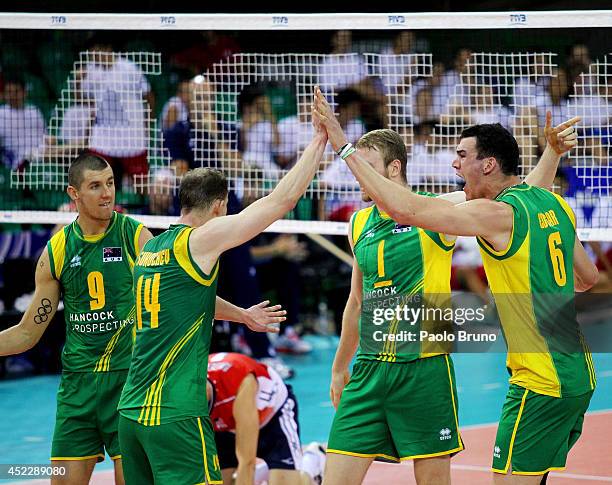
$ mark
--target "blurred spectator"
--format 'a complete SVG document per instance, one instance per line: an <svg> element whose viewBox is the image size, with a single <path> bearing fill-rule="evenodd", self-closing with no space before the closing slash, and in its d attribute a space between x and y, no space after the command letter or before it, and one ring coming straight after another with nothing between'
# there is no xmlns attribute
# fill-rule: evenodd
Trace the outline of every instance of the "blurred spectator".
<svg viewBox="0 0 612 485"><path fill-rule="evenodd" d="M546 54L533 54L533 62L529 64L529 75L518 78L514 81L513 96L511 105L517 107L535 107L536 103L536 98L545 94L550 78L547 74L551 70L552 66L546 64L547 58ZM532 57L531 53L528 58Z"/></svg>
<svg viewBox="0 0 612 485"><path fill-rule="evenodd" d="M448 87L443 84L445 73L444 64L438 62L433 64L432 69L432 77L426 77L419 79L414 83L414 87L412 91L412 105L417 106L417 98L421 90L426 89L430 89L431 95L431 110L430 112L434 119L446 110L446 106L448 102Z"/></svg>
<svg viewBox="0 0 612 485"><path fill-rule="evenodd" d="M404 30L397 34L393 41L392 45L382 51L380 61L380 72L386 93L392 92L402 85L406 84L406 77L411 75L410 69L412 60L409 54L414 54L416 40L414 32Z"/></svg>
<svg viewBox="0 0 612 485"><path fill-rule="evenodd" d="M194 73L205 73L215 63L227 58L236 53L240 52L240 47L234 37L217 31L201 31L194 35L193 39L187 43L188 47L180 51L176 52L171 56L170 63L173 66L182 69L186 69Z"/></svg>
<svg viewBox="0 0 612 485"><path fill-rule="evenodd" d="M420 89L414 98L412 117L412 123L415 124L428 123L436 120L436 114L434 113L433 98L433 90L429 87Z"/></svg>
<svg viewBox="0 0 612 485"><path fill-rule="evenodd" d="M149 112L154 109L154 99L149 84L139 66L130 60L114 52L111 38L97 33L91 40L88 50L90 62L86 65L82 76L82 88L85 95L91 97L95 102L96 111L88 148L93 152L105 158L113 168L116 183L119 187L125 177L129 184L134 174L146 174L148 170L147 152L148 148ZM145 99L149 109L145 109Z"/></svg>
<svg viewBox="0 0 612 485"><path fill-rule="evenodd" d="M189 121L189 109L191 98L191 78L186 79L182 79L178 84L176 92L164 105L161 112L161 121L162 129L165 130L172 129L176 123Z"/></svg>
<svg viewBox="0 0 612 485"><path fill-rule="evenodd" d="M454 187L460 180L457 176L452 166L452 162L456 155L454 149L447 148L438 135L434 136L435 122L425 122L414 126L414 142L407 166L408 183L417 188L430 190L435 187L438 191L441 185L448 187Z"/></svg>
<svg viewBox="0 0 612 485"><path fill-rule="evenodd" d="M446 102L445 108L442 110L446 112L446 105L450 109L457 107L464 106L470 103L470 97L469 88L475 85L475 81L469 69L470 65L469 62L472 55L472 50L465 48L460 48L456 53L453 62L453 67L445 72L442 77L439 86L433 91L434 99L438 97Z"/></svg>
<svg viewBox="0 0 612 485"><path fill-rule="evenodd" d="M362 57L358 54L352 51L352 32L348 30L340 30L332 33L331 41L332 49L329 56L325 58L319 67L318 82L323 91L330 91L332 88L337 91L346 88L359 84L366 76L366 72Z"/></svg>
<svg viewBox="0 0 612 485"><path fill-rule="evenodd" d="M588 92L576 93L577 94L590 94L590 87L592 83L588 81L583 84L581 74L588 75L589 69L592 62L589 50L587 46L583 44L574 44L568 49L566 57L567 80L569 93L573 93L575 84L581 85L582 89L586 88Z"/></svg>
<svg viewBox="0 0 612 485"><path fill-rule="evenodd" d="M240 93L238 103L240 115L239 132L239 148L242 153L242 157L245 164L257 167L262 170L265 180L277 180L281 175L281 167L275 162L273 154L277 149L279 142L279 136L276 121L273 116L271 103L269 98L260 86L249 86Z"/></svg>
<svg viewBox="0 0 612 485"><path fill-rule="evenodd" d="M552 125L555 126L567 120L571 117L569 113L568 102L568 97L569 93L568 88L566 71L561 68L553 68L552 72L553 76L546 85L546 89L536 96L536 103L539 127L545 127L546 111L552 111Z"/></svg>
<svg viewBox="0 0 612 485"><path fill-rule="evenodd" d="M263 291L272 291L278 296L278 301L287 312L287 320L281 324L281 332L275 342L276 351L298 354L310 352L312 348L310 344L299 337L296 331L296 327L299 323L301 292L300 264L308 255L305 243L299 242L297 236L290 234L283 234L276 236L265 234L258 237L257 242L262 244L251 246L251 254L256 264L258 280Z"/></svg>
<svg viewBox="0 0 612 485"><path fill-rule="evenodd" d="M64 110L59 135L59 141L64 145L72 145L81 148L87 147L90 135L90 131L95 114L95 107L91 99L87 98L80 87L80 83L75 79L70 94L73 100L72 104Z"/></svg>
<svg viewBox="0 0 612 485"><path fill-rule="evenodd" d="M284 169L289 169L297 160L299 155L307 146L312 136L312 125L310 121L310 111L298 110L298 114L286 117L280 120L277 125L279 138L279 143L275 154L278 165Z"/></svg>
<svg viewBox="0 0 612 485"><path fill-rule="evenodd" d="M175 174L172 170L163 168L157 170L150 175L151 179L149 186L149 212L151 215L174 216L179 216L179 206L176 195L177 182Z"/></svg>
<svg viewBox="0 0 612 485"><path fill-rule="evenodd" d="M8 167L14 169L22 168L26 160L30 160L44 144L45 128L44 118L37 107L25 104L26 92L24 81L18 77L7 77L4 82L4 99L6 104L0 107L0 141L3 153L3 163Z"/></svg>

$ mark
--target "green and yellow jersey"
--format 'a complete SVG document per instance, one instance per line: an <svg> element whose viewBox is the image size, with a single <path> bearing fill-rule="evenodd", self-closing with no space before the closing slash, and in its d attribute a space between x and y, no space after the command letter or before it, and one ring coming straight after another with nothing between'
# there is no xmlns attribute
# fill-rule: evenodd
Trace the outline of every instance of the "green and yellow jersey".
<svg viewBox="0 0 612 485"><path fill-rule="evenodd" d="M64 307L66 330L66 340L62 355L63 370L70 372L104 372L129 369L132 347L131 331L135 317L132 284L132 273L135 259L139 251L138 241L143 225L127 216L114 212L107 230L102 235L84 236L76 220L55 234L47 244L52 276L60 283Z"/></svg>
<svg viewBox="0 0 612 485"><path fill-rule="evenodd" d="M522 183L505 189L495 199L510 205L513 211L513 226L511 238L505 251L495 251L483 238L478 238L484 266L491 290L494 296L508 348L507 366L511 374L510 382L538 393L555 397L577 396L595 388L595 374L591 355L585 343L576 319L574 303L573 254L576 230L574 214L563 198L549 191Z"/></svg>
<svg viewBox="0 0 612 485"><path fill-rule="evenodd" d="M450 295L450 283L451 263L454 242L449 242L441 234L415 227L398 224L374 205L354 213L350 226L356 261L363 275L362 309L360 319L360 339L358 359L391 362L406 362L443 353L439 344L430 347L420 336L420 330L440 330L427 328L433 323L412 312L433 305L447 306ZM405 307L411 311L401 312ZM391 316L398 308L400 312Z"/></svg>
<svg viewBox="0 0 612 485"><path fill-rule="evenodd" d="M136 327L134 348L131 365L119 404L119 410L122 416L147 426L153 426L208 415L206 396L207 363L215 308L217 278L219 263L215 264L209 275L203 273L192 258L189 249L189 238L194 228L184 225L173 225L168 230L147 242L139 256L134 269L134 282L136 306Z"/></svg>

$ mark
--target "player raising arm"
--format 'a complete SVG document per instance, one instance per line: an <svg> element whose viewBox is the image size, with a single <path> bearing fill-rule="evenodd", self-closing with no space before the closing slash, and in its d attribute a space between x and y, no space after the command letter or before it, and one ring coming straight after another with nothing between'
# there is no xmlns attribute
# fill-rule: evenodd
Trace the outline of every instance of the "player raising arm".
<svg viewBox="0 0 612 485"><path fill-rule="evenodd" d="M181 214L178 224L146 243L134 267L134 283L136 306L136 337L130 370L118 407L120 412L119 436L124 455L124 471L128 485L142 483L221 483L221 476L206 399L206 375L203 365L207 360L210 343L214 301L219 267L218 258L226 250L239 245L255 236L294 207L314 177L327 143L327 133L316 122L313 139L298 162L282 179L270 194L255 202L238 214L227 216L227 181L220 171L201 168L187 173L182 179L179 191Z"/></svg>
<svg viewBox="0 0 612 485"><path fill-rule="evenodd" d="M515 139L500 125L477 125L463 131L453 165L465 182L465 191L468 202L456 205L440 199L421 196L382 177L370 164L380 155L374 150L354 150L349 146L327 102L317 94L317 115L326 128L333 148L339 150L362 187L378 205L400 224L408 224L443 233L478 237L486 273L497 306L508 347L507 367L511 370L510 386L503 409L494 449L493 466L496 482L539 483L549 470L564 468L568 450L580 436L584 415L595 387L595 375L590 354L582 338L573 307L574 290L588 289L597 279L597 270L587 257L576 235L574 213L562 198L546 190L522 182L518 176L519 149ZM546 127L560 138L576 138L571 122L552 129L548 120ZM563 426L551 426L553 422L562 422Z"/></svg>

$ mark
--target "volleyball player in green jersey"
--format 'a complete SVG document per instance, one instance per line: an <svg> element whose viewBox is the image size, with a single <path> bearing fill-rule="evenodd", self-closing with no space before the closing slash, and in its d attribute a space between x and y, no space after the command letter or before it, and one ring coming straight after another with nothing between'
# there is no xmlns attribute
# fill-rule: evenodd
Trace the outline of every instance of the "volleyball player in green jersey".
<svg viewBox="0 0 612 485"><path fill-rule="evenodd" d="M254 237L293 208L314 177L327 142L326 131L316 124L314 137L298 162L281 180L269 195L258 200L236 215L227 216L227 181L221 172L209 169L197 169L187 173L182 179L179 191L181 214L178 224L146 243L135 267L134 282L136 301L136 340L128 378L120 400L119 437L124 456L124 470L127 485L158 483L221 483L221 474L206 399L206 366L210 343L214 301L219 267L218 258L225 251Z"/></svg>
<svg viewBox="0 0 612 485"><path fill-rule="evenodd" d="M66 327L66 341L62 356L63 371L58 395L57 414L52 446L52 461L67 468L66 476L52 479L54 483L82 484L88 482L96 462L103 460L105 449L115 463L115 482L122 485L121 456L117 434L118 418L117 405L130 363L133 340L133 324L135 320L132 269L140 248L152 235L141 223L113 211L115 195L112 170L105 160L97 156L86 154L77 158L70 166L68 193L77 206L79 217L54 235L40 257L36 271L36 288L32 303L19 324L0 333L0 355L7 355L26 351L37 343L55 314L61 293L64 304ZM277 321L280 316L277 307L265 307L266 302L245 311L218 298L216 308L218 318L245 322L254 330L264 330L257 326Z"/></svg>
<svg viewBox="0 0 612 485"><path fill-rule="evenodd" d="M453 166L465 181L464 189L468 202L456 205L439 198L424 197L385 178L371 164L377 153L360 151L347 154L345 161L361 185L379 208L387 212L395 221L449 234L478 237L485 268L491 289L496 301L509 351L507 365L511 372L510 387L503 409L494 449L493 468L496 483L536 484L546 480L549 470L564 468L568 451L580 435L584 416L595 386L595 377L591 356L583 341L573 308L567 305L564 312L563 343L551 333L551 308L546 306L552 296L565 303L576 291L583 291L591 287L597 279L597 270L588 257L576 235L574 214L565 201L551 192L522 182L518 176L519 148L513 136L499 124L474 126L462 132ZM316 114L327 129L331 145L336 149L346 144L346 139L327 102L319 94ZM576 136L571 122L552 129L547 115L550 148L561 154L566 146L575 144Z"/></svg>

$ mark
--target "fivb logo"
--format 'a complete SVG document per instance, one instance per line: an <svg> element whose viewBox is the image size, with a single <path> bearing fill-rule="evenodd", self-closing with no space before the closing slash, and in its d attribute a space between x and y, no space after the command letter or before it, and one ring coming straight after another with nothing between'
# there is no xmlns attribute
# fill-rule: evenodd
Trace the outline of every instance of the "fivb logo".
<svg viewBox="0 0 612 485"><path fill-rule="evenodd" d="M286 16L273 16L272 19L272 26L275 27L287 27L289 24L289 18Z"/></svg>
<svg viewBox="0 0 612 485"><path fill-rule="evenodd" d="M494 457L500 459L501 457L501 449L500 447L496 445L494 448Z"/></svg>
<svg viewBox="0 0 612 485"><path fill-rule="evenodd" d="M67 23L67 17L65 16L57 15L53 15L55 16L51 16L51 24L54 25L66 25Z"/></svg>
<svg viewBox="0 0 612 485"><path fill-rule="evenodd" d="M389 15L388 18L388 25L393 26L401 26L405 25L406 21L406 20L405 16L401 15Z"/></svg>
<svg viewBox="0 0 612 485"><path fill-rule="evenodd" d="M172 27L176 26L176 17L172 16L161 16L160 19L160 25L163 27Z"/></svg>
<svg viewBox="0 0 612 485"><path fill-rule="evenodd" d="M510 14L510 24L515 25L526 25L527 23L527 18L526 14Z"/></svg>
<svg viewBox="0 0 612 485"><path fill-rule="evenodd" d="M449 428L444 428L439 431L440 436L440 440L450 440L452 432L451 431Z"/></svg>

